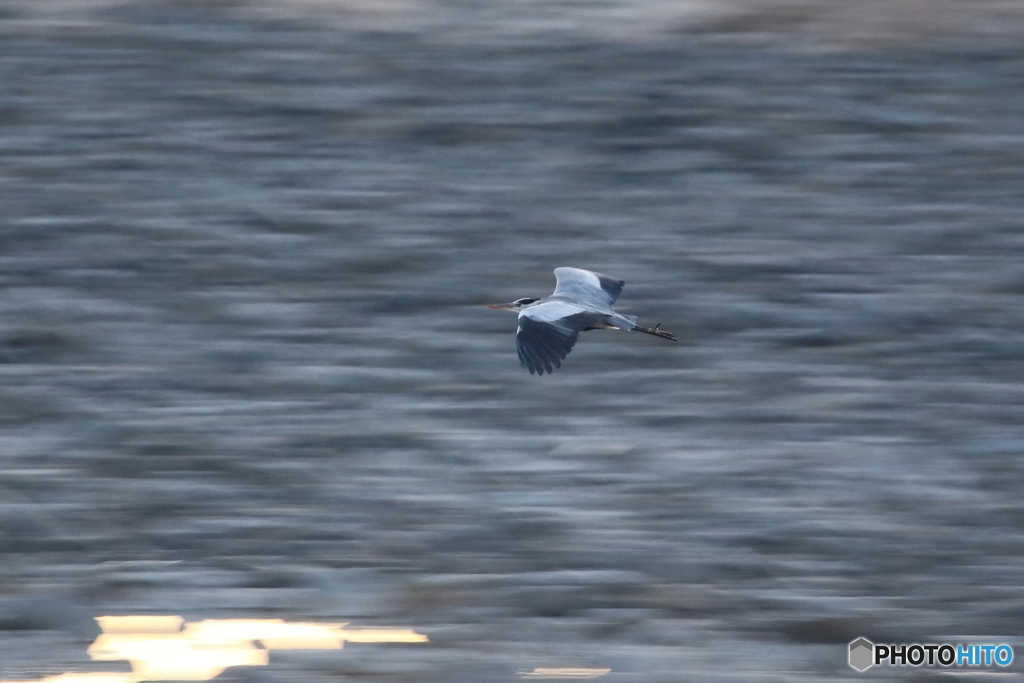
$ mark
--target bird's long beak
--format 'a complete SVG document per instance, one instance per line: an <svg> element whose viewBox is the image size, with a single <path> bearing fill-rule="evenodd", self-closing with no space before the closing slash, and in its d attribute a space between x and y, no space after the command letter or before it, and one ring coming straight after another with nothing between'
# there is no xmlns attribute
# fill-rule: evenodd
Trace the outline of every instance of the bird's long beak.
<svg viewBox="0 0 1024 683"><path fill-rule="evenodd" d="M495 304L490 304L485 306L490 309L507 310L514 310L514 305L511 303L499 303Z"/></svg>

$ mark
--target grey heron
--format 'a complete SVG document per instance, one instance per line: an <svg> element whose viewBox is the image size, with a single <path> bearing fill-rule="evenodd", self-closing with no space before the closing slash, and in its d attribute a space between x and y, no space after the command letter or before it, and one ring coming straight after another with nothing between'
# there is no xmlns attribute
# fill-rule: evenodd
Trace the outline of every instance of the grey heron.
<svg viewBox="0 0 1024 683"><path fill-rule="evenodd" d="M641 332L677 342L676 336L660 329L660 323L653 328L638 326L636 317L615 313L611 307L621 294L624 281L591 271L568 267L559 267L554 270L557 284L552 295L541 298L521 298L509 303L491 304L487 308L518 311L517 348L520 364L532 374L552 373L569 353L576 342L581 331L596 329L619 329Z"/></svg>

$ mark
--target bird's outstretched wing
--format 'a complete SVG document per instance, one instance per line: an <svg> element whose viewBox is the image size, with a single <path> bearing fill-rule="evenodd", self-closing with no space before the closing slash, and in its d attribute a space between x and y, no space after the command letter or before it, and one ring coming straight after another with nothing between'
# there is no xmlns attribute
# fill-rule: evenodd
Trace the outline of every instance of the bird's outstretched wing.
<svg viewBox="0 0 1024 683"><path fill-rule="evenodd" d="M552 301L533 306L519 313L517 335L517 350L521 365L533 374L552 373L569 353L577 340L580 331L604 325L607 315L589 312L582 307L563 301Z"/></svg>
<svg viewBox="0 0 1024 683"><path fill-rule="evenodd" d="M606 308L617 300L625 283L616 278L582 269L567 267L561 267L554 270L557 283L553 296L565 296L586 302L590 302Z"/></svg>

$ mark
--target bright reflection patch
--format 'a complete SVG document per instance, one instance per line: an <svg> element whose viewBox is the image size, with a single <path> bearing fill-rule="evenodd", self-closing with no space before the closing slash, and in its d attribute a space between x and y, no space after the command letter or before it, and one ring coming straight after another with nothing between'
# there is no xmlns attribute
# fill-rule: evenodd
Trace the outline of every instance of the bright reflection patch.
<svg viewBox="0 0 1024 683"><path fill-rule="evenodd" d="M520 672L520 677L528 679L589 679L601 677L610 673L611 669L569 668L537 668L528 672Z"/></svg>
<svg viewBox="0 0 1024 683"><path fill-rule="evenodd" d="M103 632L87 650L91 658L100 661L129 660L132 673L69 673L40 680L35 683L136 683L140 681L189 680L211 680L231 666L260 666L268 664L270 650L315 649L341 649L346 641L366 643L400 642L404 643L427 642L426 636L407 629L345 629L346 623L289 623L279 619L252 619L210 620L187 623L179 616L105 616L96 618Z"/></svg>

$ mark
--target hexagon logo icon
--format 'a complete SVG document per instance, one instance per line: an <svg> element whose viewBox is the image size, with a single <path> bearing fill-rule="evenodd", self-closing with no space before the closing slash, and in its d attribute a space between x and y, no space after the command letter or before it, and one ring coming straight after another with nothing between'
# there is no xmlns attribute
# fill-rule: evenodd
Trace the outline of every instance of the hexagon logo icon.
<svg viewBox="0 0 1024 683"><path fill-rule="evenodd" d="M873 665L873 651L874 647L873 643L862 637L861 637L849 643L849 665L860 672L864 671Z"/></svg>

